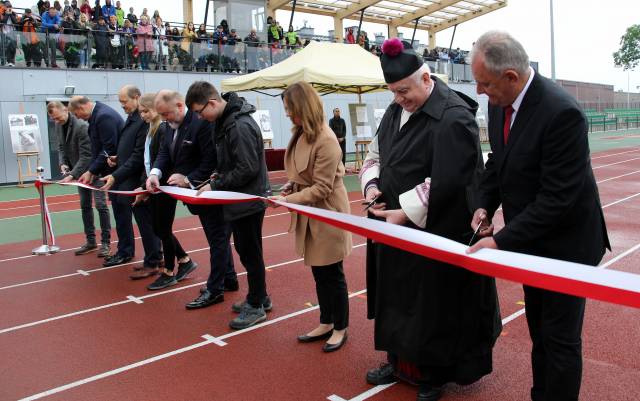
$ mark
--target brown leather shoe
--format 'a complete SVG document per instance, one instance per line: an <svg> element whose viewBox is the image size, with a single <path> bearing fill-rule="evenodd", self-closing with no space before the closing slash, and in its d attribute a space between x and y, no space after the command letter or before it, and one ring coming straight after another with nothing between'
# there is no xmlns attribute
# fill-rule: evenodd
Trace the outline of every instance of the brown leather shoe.
<svg viewBox="0 0 640 401"><path fill-rule="evenodd" d="M129 277L133 280L137 280L146 278L157 275L158 274L160 270L159 268L145 267L143 269L134 271Z"/></svg>

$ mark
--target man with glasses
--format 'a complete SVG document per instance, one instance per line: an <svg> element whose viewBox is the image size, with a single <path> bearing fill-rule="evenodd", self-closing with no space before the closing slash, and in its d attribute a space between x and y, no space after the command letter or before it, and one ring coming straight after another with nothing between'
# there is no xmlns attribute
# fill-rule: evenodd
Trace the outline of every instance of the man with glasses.
<svg viewBox="0 0 640 401"><path fill-rule="evenodd" d="M212 190L225 190L264 196L270 195L270 191L264 154L264 147L260 128L251 116L257 109L235 93L230 92L221 96L213 85L205 81L197 81L190 86L186 98L186 104L197 112L202 119L216 123L213 133L217 158L217 170L211 177L211 182L200 189L200 192ZM229 323L232 329L244 329L267 319L265 311L271 310L272 305L266 289L265 270L262 248L262 228L266 206L261 200L223 206L224 221L230 222L233 233L235 247L247 272L249 290L246 299L232 306L232 310L240 315Z"/></svg>
<svg viewBox="0 0 640 401"><path fill-rule="evenodd" d="M216 156L211 137L212 124L197 117L193 111L187 109L183 98L179 93L169 90L162 90L156 95L155 108L159 115L168 123L158 155L146 183L147 188L153 190L161 184L193 189L207 180L216 167ZM211 272L207 284L207 288L193 301L186 305L186 309L196 309L206 307L224 301L224 290L233 291L239 289L231 253L229 224L224 222L222 206L209 206L187 205L188 209L199 218L205 232L210 249ZM185 279L197 266L193 264L188 265L179 265L177 273L166 268L154 283L147 287L151 290L163 289ZM172 224L175 208L165 214L166 220L156 224Z"/></svg>

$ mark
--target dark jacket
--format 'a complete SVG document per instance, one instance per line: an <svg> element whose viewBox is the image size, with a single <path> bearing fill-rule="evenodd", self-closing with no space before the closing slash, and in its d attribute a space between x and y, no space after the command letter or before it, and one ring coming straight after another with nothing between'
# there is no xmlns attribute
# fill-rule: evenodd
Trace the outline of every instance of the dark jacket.
<svg viewBox="0 0 640 401"><path fill-rule="evenodd" d="M576 101L561 88L536 72L513 122L506 147L503 143L504 110L500 107L489 106L489 137L492 151L487 162L477 206L486 209L491 216L501 203L506 226L493 236L500 249L593 265L598 265L605 251L610 246L597 187L591 167L586 118Z"/></svg>
<svg viewBox="0 0 640 401"><path fill-rule="evenodd" d="M155 134L151 140L149 144L149 152L150 168L153 168L156 159L159 153L162 142L164 138L164 133L166 132L168 125L166 122L162 122L158 128ZM146 181L148 176L144 167L144 152L143 155L143 167L141 177L141 187L146 189Z"/></svg>
<svg viewBox="0 0 640 401"><path fill-rule="evenodd" d="M329 120L329 125L332 130L335 134L337 138L342 139L346 138L346 125L345 120L340 117L338 118L334 117Z"/></svg>
<svg viewBox="0 0 640 401"><path fill-rule="evenodd" d="M71 168L70 175L76 180L87 170L92 159L91 144L88 134L88 123L78 119L70 112L65 131L64 126L56 124L54 131L58 142L59 160L60 164L64 164Z"/></svg>
<svg viewBox="0 0 640 401"><path fill-rule="evenodd" d="M138 187L140 176L144 168L144 146L146 135L148 131L148 124L143 121L138 111L134 111L127 119L124 126L119 135L117 153L117 168L112 174L115 179L115 183L112 189L123 190L132 190Z"/></svg>
<svg viewBox="0 0 640 401"><path fill-rule="evenodd" d="M122 117L112 108L100 102L95 102L95 107L88 121L89 125L88 131L91 142L92 161L89 168L90 172L95 175L105 175L109 173L110 169L107 164L104 151L111 156L116 154L119 134L124 124Z"/></svg>
<svg viewBox="0 0 640 401"><path fill-rule="evenodd" d="M175 172L187 176L192 185L196 186L209 178L216 165L216 158L211 136L214 125L203 119L199 119L189 110L179 128L173 152L171 152L171 146L175 132L168 124L158 129L163 129L163 141L153 167L162 171L161 182L165 183L168 178Z"/></svg>
<svg viewBox="0 0 640 401"><path fill-rule="evenodd" d="M263 140L260 129L251 115L257 109L242 98L238 97L236 93L231 92L222 96L227 102L224 112L217 122L214 132L214 138L217 160L217 170L219 177L212 185L213 189L239 192L262 196L270 195L270 189L265 161ZM265 207L262 201L224 205L224 216L227 221L233 220L263 211Z"/></svg>

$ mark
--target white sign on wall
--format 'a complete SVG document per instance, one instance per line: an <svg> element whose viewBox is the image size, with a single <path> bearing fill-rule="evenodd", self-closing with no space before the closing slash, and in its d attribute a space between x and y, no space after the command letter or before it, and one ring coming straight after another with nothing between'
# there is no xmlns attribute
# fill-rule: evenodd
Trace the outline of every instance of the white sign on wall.
<svg viewBox="0 0 640 401"><path fill-rule="evenodd" d="M13 153L38 152L42 151L42 143L38 118L37 115L31 114L10 114L8 116L12 145Z"/></svg>
<svg viewBox="0 0 640 401"><path fill-rule="evenodd" d="M273 139L274 135L272 129L270 114L270 110L257 110L251 115L256 122L260 128L262 135L263 139Z"/></svg>

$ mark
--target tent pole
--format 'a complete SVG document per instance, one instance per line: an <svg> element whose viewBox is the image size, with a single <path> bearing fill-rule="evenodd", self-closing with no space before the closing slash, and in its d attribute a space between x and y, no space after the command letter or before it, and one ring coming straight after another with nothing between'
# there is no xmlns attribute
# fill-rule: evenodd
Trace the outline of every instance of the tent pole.
<svg viewBox="0 0 640 401"><path fill-rule="evenodd" d="M289 26L292 26L294 14L295 14L296 2L296 0L293 0L292 9L290 19Z"/></svg>
<svg viewBox="0 0 640 401"><path fill-rule="evenodd" d="M205 27L207 23L208 14L209 10L209 4L211 0L206 0L205 16L204 21ZM214 22L215 24L215 21Z"/></svg>
<svg viewBox="0 0 640 401"><path fill-rule="evenodd" d="M357 38L359 38L362 24L364 15L366 8L366 7L363 9L362 9L360 18L358 28L357 34ZM358 39L355 40L358 41Z"/></svg>
<svg viewBox="0 0 640 401"><path fill-rule="evenodd" d="M413 47L413 45L417 28L419 20L419 18L416 18L413 32L411 42L411 47Z"/></svg>
<svg viewBox="0 0 640 401"><path fill-rule="evenodd" d="M452 46L454 40L457 27L457 23L455 26L454 24L454 30L451 38L450 45L448 52L450 55Z"/></svg>

